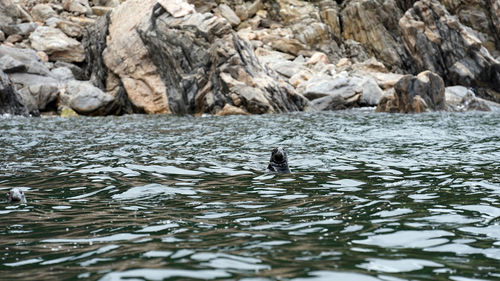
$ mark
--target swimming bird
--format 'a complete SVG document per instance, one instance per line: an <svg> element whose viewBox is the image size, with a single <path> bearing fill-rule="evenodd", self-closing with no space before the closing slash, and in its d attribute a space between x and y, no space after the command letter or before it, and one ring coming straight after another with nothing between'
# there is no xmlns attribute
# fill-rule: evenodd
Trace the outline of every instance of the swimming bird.
<svg viewBox="0 0 500 281"><path fill-rule="evenodd" d="M24 193L21 189L17 188L12 188L7 194L7 203L16 202L18 202L22 204L27 204L27 201Z"/></svg>
<svg viewBox="0 0 500 281"><path fill-rule="evenodd" d="M287 154L284 148L280 147L278 147L273 149L267 170L270 172L282 173L286 174L287 173L291 173L288 164Z"/></svg>

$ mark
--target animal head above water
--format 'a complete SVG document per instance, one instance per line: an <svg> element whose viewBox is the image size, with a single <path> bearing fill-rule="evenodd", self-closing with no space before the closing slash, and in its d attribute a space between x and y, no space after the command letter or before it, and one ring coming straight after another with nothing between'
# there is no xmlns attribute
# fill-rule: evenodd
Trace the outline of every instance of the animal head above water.
<svg viewBox="0 0 500 281"><path fill-rule="evenodd" d="M12 188L7 194L7 203L16 202L18 202L22 204L27 204L27 201L24 193L21 189L17 188Z"/></svg>
<svg viewBox="0 0 500 281"><path fill-rule="evenodd" d="M283 173L291 173L290 168L289 170L287 155L285 149L281 147L276 147L278 148L273 149L271 155L270 161L268 167L267 166L268 171L272 172Z"/></svg>

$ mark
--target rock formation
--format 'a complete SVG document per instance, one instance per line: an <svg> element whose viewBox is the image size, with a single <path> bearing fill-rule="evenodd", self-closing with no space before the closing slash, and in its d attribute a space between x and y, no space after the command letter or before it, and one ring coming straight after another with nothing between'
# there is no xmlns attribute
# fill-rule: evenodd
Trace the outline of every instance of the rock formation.
<svg viewBox="0 0 500 281"><path fill-rule="evenodd" d="M308 110L335 110L378 105L378 110L392 112L416 112L436 110L483 110L498 106L486 100L500 102L500 3L495 0L460 1L456 0L354 0L350 1L260 0L222 1L218 0L47 0L0 0L0 69L4 75L3 82L9 93L9 105L16 99L23 109L8 112L36 115L50 112L92 115L124 114L129 113L202 114L206 113L219 115L275 113ZM410 87L420 87L424 92L416 92ZM4 103L1 108L14 108ZM444 87L448 100L442 94Z"/></svg>

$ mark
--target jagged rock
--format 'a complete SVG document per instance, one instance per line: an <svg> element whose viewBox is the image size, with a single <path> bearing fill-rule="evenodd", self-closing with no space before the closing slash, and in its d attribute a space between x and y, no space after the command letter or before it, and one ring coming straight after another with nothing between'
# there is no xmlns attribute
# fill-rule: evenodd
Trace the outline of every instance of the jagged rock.
<svg viewBox="0 0 500 281"><path fill-rule="evenodd" d="M68 11L71 12L79 14L90 15L92 14L92 10L89 4L88 0L65 0L63 3L63 8Z"/></svg>
<svg viewBox="0 0 500 281"><path fill-rule="evenodd" d="M85 57L84 51L82 45L78 41L67 36L60 30L55 28L40 26L30 36L30 40L33 48L39 51L42 51L48 54L51 60L60 60L68 62L82 62Z"/></svg>
<svg viewBox="0 0 500 281"><path fill-rule="evenodd" d="M438 75L429 71L425 71L416 76L410 75L403 76L396 84L394 88L395 92L394 96L384 96L380 101L377 107L377 112L389 112L412 113L419 113L427 111L446 110L446 102L444 82L442 78Z"/></svg>
<svg viewBox="0 0 500 281"><path fill-rule="evenodd" d="M152 11L156 1L152 0L143 1L137 0L129 0L113 10L110 16L109 32L105 49L102 53L102 58L106 67L119 77L133 106L139 111L150 113L170 113L169 104L166 93L166 88L160 77L158 69L150 58L149 53L139 35L136 31L138 25L141 21L150 19ZM95 74L102 78L100 74Z"/></svg>
<svg viewBox="0 0 500 281"><path fill-rule="evenodd" d="M21 115L28 116L29 114L28 110L19 94L15 89L12 84L8 76L0 69L0 115L6 114L17 115Z"/></svg>
<svg viewBox="0 0 500 281"><path fill-rule="evenodd" d="M195 12L182 17L175 17L156 6L152 21L144 21L138 30L152 57L166 86L170 108L173 113L209 113L216 114L228 103L244 109L250 113L256 114L302 110L307 101L305 98L295 93L291 87L278 83L275 76L262 67L248 42L238 37L226 20L217 17L210 13L202 14Z"/></svg>
<svg viewBox="0 0 500 281"><path fill-rule="evenodd" d="M17 18L21 16L20 15L19 11L14 3L10 0L1 0L0 3L0 25L6 25L14 23Z"/></svg>
<svg viewBox="0 0 500 281"><path fill-rule="evenodd" d="M35 21L44 22L48 19L54 17L58 16L57 15L56 11L48 4L38 4L33 7L31 11L31 15Z"/></svg>
<svg viewBox="0 0 500 281"><path fill-rule="evenodd" d="M68 106L80 114L96 116L94 115L107 115L114 112L114 97L104 92L87 81L78 81L74 80L68 82L66 86L65 91L60 94L60 106Z"/></svg>
<svg viewBox="0 0 500 281"><path fill-rule="evenodd" d="M402 15L402 11L397 5L396 0L355 0L346 2L346 6L342 11L340 16L342 24L342 35L344 39L351 39L361 43L365 50L369 52L371 56L375 56L389 66L391 66L391 71L402 69L413 71L412 64L406 51L402 44L398 28L398 21Z"/></svg>
<svg viewBox="0 0 500 281"><path fill-rule="evenodd" d="M469 29L465 27L438 2L433 0L422 0L416 2L404 15L399 21L399 25L402 31L405 45L415 62L419 70L430 70L442 76L448 84L488 88L500 92L500 63L493 58L475 35Z"/></svg>
<svg viewBox="0 0 500 281"><path fill-rule="evenodd" d="M220 6L219 4L218 10L221 16L225 18L232 26L238 26L241 22L240 18L239 18L233 10L229 6L225 4L221 4Z"/></svg>

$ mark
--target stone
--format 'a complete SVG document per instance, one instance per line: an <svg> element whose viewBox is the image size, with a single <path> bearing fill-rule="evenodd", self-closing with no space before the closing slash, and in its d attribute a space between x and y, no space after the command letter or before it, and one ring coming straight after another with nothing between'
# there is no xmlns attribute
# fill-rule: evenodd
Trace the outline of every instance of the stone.
<svg viewBox="0 0 500 281"><path fill-rule="evenodd" d="M11 81L7 75L0 69L0 115L6 114L15 115L21 115L28 116L29 114L28 110L21 96L13 86Z"/></svg>
<svg viewBox="0 0 500 281"><path fill-rule="evenodd" d="M0 30L0 42L4 41L6 38L5 37L5 33L4 32Z"/></svg>
<svg viewBox="0 0 500 281"><path fill-rule="evenodd" d="M78 117L78 113L77 113L72 109L69 107L65 106L61 106L58 111L60 116L65 118L72 117Z"/></svg>
<svg viewBox="0 0 500 281"><path fill-rule="evenodd" d="M88 0L65 0L63 3L63 8L67 11L72 12L78 14L90 15L92 14L92 10L89 4Z"/></svg>
<svg viewBox="0 0 500 281"><path fill-rule="evenodd" d="M56 27L65 33L67 36L75 38L80 38L82 37L84 32L84 28L80 25L76 23L69 21L63 20L61 20L57 22Z"/></svg>
<svg viewBox="0 0 500 281"><path fill-rule="evenodd" d="M102 60L107 69L108 69L118 76L133 106L139 111L150 114L155 113L170 113L169 101L166 94L167 90L161 78L158 70L140 36L136 31L137 27L143 19L150 19L156 0L149 0L145 1L137 0L129 0L113 10L110 16L110 21L105 49L102 52ZM106 74L98 74L102 68L97 68L89 72L103 78ZM163 9L157 6L156 11ZM170 1L162 1L164 4Z"/></svg>
<svg viewBox="0 0 500 281"><path fill-rule="evenodd" d="M51 60L60 60L68 62L82 62L85 58L83 47L78 41L69 37L60 30L55 28L40 26L29 37L33 48L38 51L42 51L48 54Z"/></svg>
<svg viewBox="0 0 500 281"><path fill-rule="evenodd" d="M48 4L36 4L31 10L31 15L35 21L44 22L48 19L54 17L58 16L57 15L56 11Z"/></svg>
<svg viewBox="0 0 500 281"><path fill-rule="evenodd" d="M308 60L306 64L309 65L315 65L319 63L326 64L328 64L329 60L327 55L321 52L315 52Z"/></svg>
<svg viewBox="0 0 500 281"><path fill-rule="evenodd" d="M4 25L2 28L3 32L7 35L17 35L26 36L35 31L38 26L36 23L22 23L18 24Z"/></svg>
<svg viewBox="0 0 500 281"><path fill-rule="evenodd" d="M3 55L5 56L0 57L0 68L3 72L7 73L18 72L22 72L26 70L26 65L23 63L15 59L8 55Z"/></svg>
<svg viewBox="0 0 500 281"><path fill-rule="evenodd" d="M217 112L217 116L237 115L249 115L249 113L242 109L238 107L232 105L228 103L229 104L225 104L225 105L221 111Z"/></svg>
<svg viewBox="0 0 500 281"><path fill-rule="evenodd" d="M57 84L53 83L54 84L41 84L31 85L24 88L21 91L24 95L25 100L30 99L33 107L35 107L37 111L46 111L50 104L56 105L55 104L59 95L59 88ZM26 98L29 96L31 98Z"/></svg>
<svg viewBox="0 0 500 281"><path fill-rule="evenodd" d="M445 92L446 100L447 104L455 111L468 111L472 110L483 111L492 111L488 103L492 103L475 96L477 95L471 90L473 89L462 86L453 86L449 87L446 87Z"/></svg>
<svg viewBox="0 0 500 281"><path fill-rule="evenodd" d="M96 115L107 115L112 112L114 103L114 97L104 92L87 81L80 81L72 80L67 83L64 91L60 95L60 104L69 107L79 114L95 116Z"/></svg>
<svg viewBox="0 0 500 281"><path fill-rule="evenodd" d="M240 19L232 9L232 8L225 4L220 4L218 8L218 10L221 16L225 18L233 27L236 26L238 26L241 22L241 20Z"/></svg>
<svg viewBox="0 0 500 281"><path fill-rule="evenodd" d="M379 113L380 112L419 113L429 111L446 110L446 100L444 82L442 78L438 75L429 71L425 71L416 76L410 75L405 75L394 85L395 93L392 97L388 96L384 96L381 100L376 109Z"/></svg>
<svg viewBox="0 0 500 281"><path fill-rule="evenodd" d="M158 3L169 13L174 17L176 18L185 16L189 14L191 14L195 11L194 6L188 3L187 1L183 0L158 0Z"/></svg>
<svg viewBox="0 0 500 281"><path fill-rule="evenodd" d="M13 35L9 35L5 41L6 42L12 44L18 43L22 41L23 40L23 36L18 34L11 34Z"/></svg>
<svg viewBox="0 0 500 281"><path fill-rule="evenodd" d="M4 45L0 45L0 57L9 56L18 61L22 63L26 66L26 72L30 74L34 74L44 76L49 76L51 75L50 71L46 65L42 61L39 55L34 50L21 48L9 47ZM30 81L26 81L21 84L28 83ZM11 79L13 79L12 76L11 74ZM17 81L14 83L18 83Z"/></svg>
<svg viewBox="0 0 500 281"><path fill-rule="evenodd" d="M93 6L92 9L93 14L97 15L98 16L102 16L113 11L114 8L113 7L99 6Z"/></svg>

